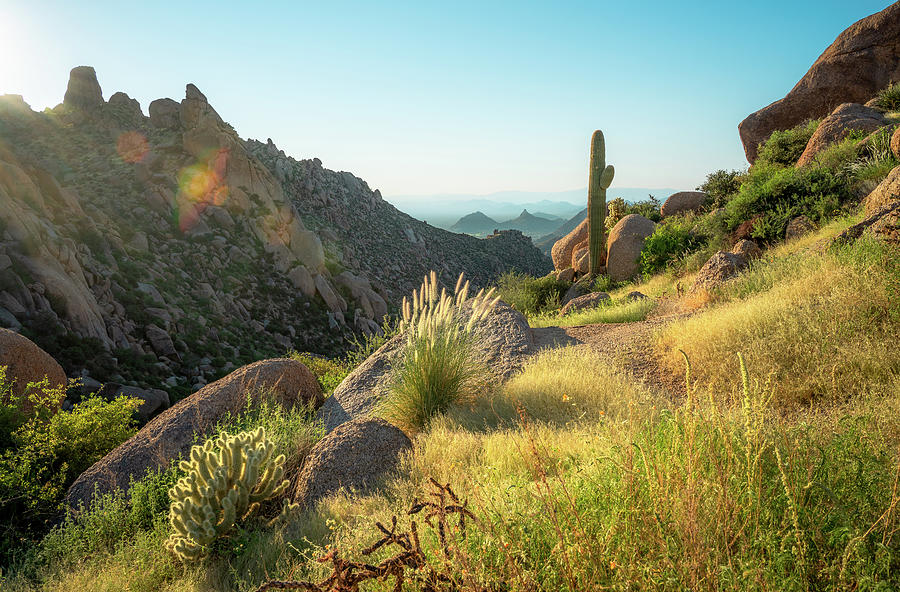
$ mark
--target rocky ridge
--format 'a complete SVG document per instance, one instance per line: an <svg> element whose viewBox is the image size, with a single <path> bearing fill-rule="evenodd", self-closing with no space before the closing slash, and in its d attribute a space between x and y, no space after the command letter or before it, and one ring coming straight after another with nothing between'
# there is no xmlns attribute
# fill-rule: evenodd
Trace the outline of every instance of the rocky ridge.
<svg viewBox="0 0 900 592"><path fill-rule="evenodd" d="M296 349L326 354L338 353L352 333L377 331L381 318L433 267L449 279L464 269L478 286L510 267L537 274L550 265L520 233L505 233L483 241L441 231L398 212L354 175L326 170L317 159L296 162L271 145L242 140L196 86L187 84L184 100L161 99L151 102L147 118L136 101L119 91L105 101L93 67L77 67L72 72L63 104L36 113L17 95L0 95L0 325L27 335L59 361L70 376L165 389L179 397L214 380L241 365Z"/></svg>

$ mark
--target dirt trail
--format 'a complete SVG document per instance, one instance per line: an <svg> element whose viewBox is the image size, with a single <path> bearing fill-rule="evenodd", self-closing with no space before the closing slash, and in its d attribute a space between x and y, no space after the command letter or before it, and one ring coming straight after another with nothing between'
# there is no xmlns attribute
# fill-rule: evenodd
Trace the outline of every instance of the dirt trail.
<svg viewBox="0 0 900 592"><path fill-rule="evenodd" d="M690 313L668 315L630 323L613 323L566 327L533 328L532 332L536 347L540 350L556 347L570 346L587 347L599 353L617 367L624 368L628 373L652 387L661 390L674 396L683 395L684 389L682 379L661 367L653 354L652 339L657 331L672 321L687 317Z"/></svg>

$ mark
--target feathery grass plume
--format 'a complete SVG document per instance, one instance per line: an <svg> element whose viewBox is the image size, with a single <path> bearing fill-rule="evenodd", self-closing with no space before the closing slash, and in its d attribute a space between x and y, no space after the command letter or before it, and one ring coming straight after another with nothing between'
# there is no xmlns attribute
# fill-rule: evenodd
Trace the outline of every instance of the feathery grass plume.
<svg viewBox="0 0 900 592"><path fill-rule="evenodd" d="M406 333L406 344L399 363L395 366L392 390L382 405L382 411L390 419L405 428L414 431L423 428L433 416L446 410L452 405L472 401L485 385L485 372L475 355L473 336L478 323L486 317L498 302L499 297L494 297L494 290L480 290L469 303L469 283L461 273L452 295L440 287L436 272L432 271L418 290L414 290L411 299L403 299L401 329Z"/></svg>
<svg viewBox="0 0 900 592"><path fill-rule="evenodd" d="M174 531L165 544L183 562L196 561L205 556L211 543L232 529L238 519L246 519L259 509L260 503L284 492L290 483L283 479L285 456L280 455L273 459L275 444L266 438L265 429L261 427L252 432L243 432L233 436L224 434L215 439L208 439L203 446L193 446L190 455L191 461L182 461L180 465L188 474L179 480L169 492L172 503L170 507L170 523Z"/></svg>

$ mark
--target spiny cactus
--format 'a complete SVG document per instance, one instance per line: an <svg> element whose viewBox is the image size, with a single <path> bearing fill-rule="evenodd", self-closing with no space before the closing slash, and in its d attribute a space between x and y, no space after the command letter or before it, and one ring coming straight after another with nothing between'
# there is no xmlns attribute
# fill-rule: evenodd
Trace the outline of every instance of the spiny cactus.
<svg viewBox="0 0 900 592"><path fill-rule="evenodd" d="M614 169L612 165L605 165L605 142L603 134L599 129L593 133L591 144L589 185L588 198L588 222L590 274L594 275L599 273L606 246L605 218L606 214L606 189L610 186L614 176Z"/></svg>
<svg viewBox="0 0 900 592"><path fill-rule="evenodd" d="M233 436L225 434L215 439L208 439L203 446L193 446L189 461L182 461L180 467L187 472L169 491L171 501L169 520L174 531L167 541L167 547L183 561L194 561L203 557L214 540L229 531L238 519L246 519L258 509L260 503L284 492L289 482L283 479L285 455L273 456L275 445L266 439L265 430L261 427L252 432L243 432Z"/></svg>

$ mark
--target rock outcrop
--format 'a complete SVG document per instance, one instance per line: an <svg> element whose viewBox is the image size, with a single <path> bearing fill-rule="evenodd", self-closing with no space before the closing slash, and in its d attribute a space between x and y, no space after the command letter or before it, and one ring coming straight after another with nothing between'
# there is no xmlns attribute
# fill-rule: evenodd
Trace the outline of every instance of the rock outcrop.
<svg viewBox="0 0 900 592"><path fill-rule="evenodd" d="M573 312L586 309L593 308L605 302L610 301L610 295L604 292L595 292L574 298L567 302L560 310L560 316L564 316Z"/></svg>
<svg viewBox="0 0 900 592"><path fill-rule="evenodd" d="M574 267L573 260L573 256L576 248L580 248L587 243L588 235L588 220L586 219L567 235L556 242L553 246L551 252L552 261L555 269L559 270Z"/></svg>
<svg viewBox="0 0 900 592"><path fill-rule="evenodd" d="M674 215L683 214L700 210L708 200L709 196L704 192L696 191L682 191L674 194L667 198L660 208L660 213L663 218Z"/></svg>
<svg viewBox="0 0 900 592"><path fill-rule="evenodd" d="M788 129L808 119L827 116L840 104L849 102L864 103L892 82L900 81L900 3L894 3L883 10L855 23L842 32L821 55L806 74L784 98L748 116L738 127L748 162L754 163L758 146L774 131Z"/></svg>
<svg viewBox="0 0 900 592"><path fill-rule="evenodd" d="M12 331L0 328L0 366L6 366L6 381L13 383L9 393L17 398L27 393L28 383L35 383L47 379L49 388L54 389L65 386L68 381L62 367L48 354L27 338ZM28 414L32 408L32 403L26 398L23 402L23 411ZM60 399L57 403L57 409L64 396L64 388Z"/></svg>
<svg viewBox="0 0 900 592"><path fill-rule="evenodd" d="M864 206L866 218L872 216L884 207L900 199L900 167L894 167L887 176L864 200Z"/></svg>
<svg viewBox="0 0 900 592"><path fill-rule="evenodd" d="M396 468L402 453L412 450L412 443L404 432L383 419L377 418L351 420L339 426L323 438L308 454L298 479L294 501L304 507L311 507L319 500L343 488L349 491L366 492L376 485L379 479Z"/></svg>
<svg viewBox="0 0 900 592"><path fill-rule="evenodd" d="M631 279L638 273L639 267L638 260L646 238L653 234L656 224L652 221L637 214L630 214L619 220L610 232L608 240L607 271L610 278L616 281L623 281Z"/></svg>
<svg viewBox="0 0 900 592"><path fill-rule="evenodd" d="M96 109L104 104L102 93L94 68L89 66L80 66L72 69L64 99L63 104L72 108L86 111Z"/></svg>
<svg viewBox="0 0 900 592"><path fill-rule="evenodd" d="M693 287L694 290L703 289L708 290L719 286L736 275L748 265L747 261L742 255L723 251L719 251L712 256L704 265L697 274Z"/></svg>
<svg viewBox="0 0 900 592"><path fill-rule="evenodd" d="M77 508L79 504L90 505L95 490L101 494L127 487L131 479L139 479L148 472L166 466L175 458L188 453L196 435L205 436L225 414L235 414L245 407L248 398L273 397L276 403L288 407L299 405L320 406L323 399L323 393L314 375L299 361L288 359L274 359L261 361L239 369L220 380L206 386L156 417L131 438L116 448L82 474L69 489L66 499L70 507Z"/></svg>
<svg viewBox="0 0 900 592"><path fill-rule="evenodd" d="M804 151L796 163L797 168L811 164L819 153L830 145L842 140L853 131L859 131L868 133L873 132L888 124L888 122L881 113L873 109L857 103L844 103L839 106L827 117L821 122L808 142Z"/></svg>

